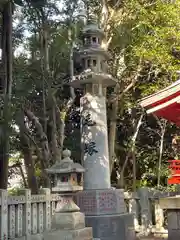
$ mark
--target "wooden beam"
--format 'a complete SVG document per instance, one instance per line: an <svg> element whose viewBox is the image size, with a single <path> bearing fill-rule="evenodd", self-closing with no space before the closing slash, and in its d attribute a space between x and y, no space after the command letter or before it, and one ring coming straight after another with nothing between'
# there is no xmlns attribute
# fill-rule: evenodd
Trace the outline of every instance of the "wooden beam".
<svg viewBox="0 0 180 240"><path fill-rule="evenodd" d="M153 113L158 111L171 105L175 103L178 103L180 100L180 96L177 97L172 99L166 102L155 107L151 108L147 110L147 114Z"/></svg>
<svg viewBox="0 0 180 240"><path fill-rule="evenodd" d="M155 103L163 100L164 99L165 99L179 92L180 92L180 80L177 81L168 87L165 88L156 93L146 97L140 100L139 105L140 103L141 107L148 108L146 107L150 106Z"/></svg>

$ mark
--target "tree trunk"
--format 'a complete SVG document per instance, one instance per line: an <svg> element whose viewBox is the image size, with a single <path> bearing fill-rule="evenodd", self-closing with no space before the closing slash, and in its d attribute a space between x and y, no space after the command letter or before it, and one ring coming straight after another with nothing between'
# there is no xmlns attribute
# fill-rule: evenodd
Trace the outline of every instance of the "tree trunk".
<svg viewBox="0 0 180 240"><path fill-rule="evenodd" d="M74 75L74 66L73 55L73 51L74 43L72 37L72 33L71 26L69 26L68 37L69 42L70 46L70 53L69 58L70 62L69 67L70 65L70 80L73 81ZM70 96L73 100L75 97L75 95L74 88L70 86Z"/></svg>
<svg viewBox="0 0 180 240"><path fill-rule="evenodd" d="M135 148L134 148L132 152L132 156L133 166L133 192L136 192L136 161Z"/></svg>
<svg viewBox="0 0 180 240"><path fill-rule="evenodd" d="M27 136L23 132L21 128L21 146L22 152L24 156L24 162L26 170L28 183L28 188L31 189L32 194L38 194L38 185L37 180L35 174L34 162L32 156L32 152L29 140Z"/></svg>
<svg viewBox="0 0 180 240"><path fill-rule="evenodd" d="M48 81L49 81L48 77L49 71L49 65L48 58L49 56L48 51L47 36L47 32L45 27L45 23L44 25L43 23L42 28L39 34L40 34L40 38L41 54L41 64L42 82L42 91L43 113L43 123L44 121L43 129L46 134L47 134L47 117L46 100L46 90L48 85L48 89L49 91Z"/></svg>
<svg viewBox="0 0 180 240"><path fill-rule="evenodd" d="M115 149L116 131L117 119L118 108L118 104L126 93L135 85L138 79L141 69L141 59L140 61L137 70L137 71L136 75L132 78L132 80L128 86L127 84L127 88L126 86L120 94L119 91L119 84L117 84L114 93L115 91L115 99L112 104L112 109L110 122L109 139L109 156L110 166L111 174L113 168L115 157Z"/></svg>
<svg viewBox="0 0 180 240"><path fill-rule="evenodd" d="M24 115L22 111L19 111L19 112L17 115L16 121L19 127L20 131L20 136L21 150L24 156L24 162L26 170L27 176L28 188L30 188L33 194L38 194L38 185L37 180L35 175L35 171L34 162L32 156L32 148L30 140L29 136L28 138L29 133L26 127L26 125L24 119ZM20 168L21 172L22 173L22 167L21 169ZM22 176L23 177L24 175L22 174Z"/></svg>
<svg viewBox="0 0 180 240"><path fill-rule="evenodd" d="M65 136L65 122L66 114L66 110L63 110L62 108L61 112L58 106L56 106L57 111L56 112L57 118L56 116L57 122L57 136L59 148L59 161L60 159L61 161L63 148Z"/></svg>
<svg viewBox="0 0 180 240"><path fill-rule="evenodd" d="M161 174L161 169L162 159L163 151L164 141L164 137L166 129L166 125L167 121L165 120L161 125L160 121L159 124L161 128L161 133L160 142L159 153L158 166L157 177L158 175L157 180L157 184L158 188L160 186Z"/></svg>
<svg viewBox="0 0 180 240"><path fill-rule="evenodd" d="M140 117L137 124L132 137L129 150L126 156L125 162L124 163L120 172L120 177L118 181L118 187L119 185L122 189L124 186L124 172L127 165L128 161L130 157L131 156L132 156L132 157L135 162L132 164L134 164L133 171L133 188L137 188L135 187L136 185L136 162L134 158L132 155L133 154L135 154L135 149L136 141L140 128L141 127L144 114L143 112Z"/></svg>
<svg viewBox="0 0 180 240"><path fill-rule="evenodd" d="M43 88L43 99L44 119L45 124L44 126L44 130L46 134L48 133L47 129L47 125L48 123L49 134L47 135L49 138L50 148L52 155L52 163L54 163L59 160L60 156L57 138L57 134L56 113L56 103L52 87L53 81L52 77L50 73L49 58L48 35L48 26L46 22L47 21L45 17L43 18L42 37L43 35L42 49L42 53L44 69L43 70L44 81ZM48 90L47 95L47 102L46 99L46 90L45 85L46 85ZM47 121L47 112L49 116L49 120L47 124Z"/></svg>
<svg viewBox="0 0 180 240"><path fill-rule="evenodd" d="M3 107L1 117L2 115L2 120L0 132L0 189L7 189L8 179L8 171L9 149L9 145L10 123L10 112L11 102L12 80L12 4L9 0L4 6L3 13L3 23L2 44L3 42L2 49L2 57L4 73L3 85L4 89L4 105Z"/></svg>
<svg viewBox="0 0 180 240"><path fill-rule="evenodd" d="M48 142L47 136L46 135L43 130L43 128L38 119L34 114L34 113L29 110L25 109L27 110L24 110L25 114L29 120L30 121L32 122L35 128L36 133L35 133L37 138L39 139L41 146L42 155L41 164L43 174L44 178L44 187L50 187L50 180L48 176L45 171L45 169L49 167L50 155L49 147Z"/></svg>
<svg viewBox="0 0 180 240"><path fill-rule="evenodd" d="M55 103L52 104L52 105L50 122L51 126L51 142L50 146L51 144L52 159L53 161L52 162L54 163L60 160L61 156L60 158L60 153L58 145L57 136L57 132L56 115L56 110Z"/></svg>
<svg viewBox="0 0 180 240"><path fill-rule="evenodd" d="M130 150L126 156L124 163L120 172L120 178L118 180L118 184L117 184L119 188L124 188L124 175L125 169L127 165L127 163L129 159L131 153Z"/></svg>
<svg viewBox="0 0 180 240"><path fill-rule="evenodd" d="M64 143L65 133L65 121L67 114L72 106L74 102L74 100L76 96L73 88L70 85L70 98L67 103L65 107L60 111L59 107L56 104L56 113L58 117L57 116L58 135L57 133L58 137L59 149L58 148L59 156L58 155L59 160L60 160L62 156L62 152ZM68 39L70 47L69 62L70 76L70 80L73 81L74 75L74 71L73 52L73 48L74 44L73 42L72 35L71 24L70 24L68 32ZM55 103L55 98L54 101Z"/></svg>
<svg viewBox="0 0 180 240"><path fill-rule="evenodd" d="M21 165L19 166L20 174L21 174L24 186L24 188L28 188L27 185L26 179Z"/></svg>
<svg viewBox="0 0 180 240"><path fill-rule="evenodd" d="M133 132L136 133L136 136L134 136L135 140L133 138L133 141L131 153L132 160L133 166L133 184L132 188L134 193L136 190L136 161L135 146L136 140L139 130L138 131L137 133L137 129L140 129L138 128L140 127L143 115L142 114L138 122L137 127L135 123L137 117L136 114L136 109L132 108L131 112L131 116L132 122Z"/></svg>
<svg viewBox="0 0 180 240"><path fill-rule="evenodd" d="M109 139L109 153L110 169L110 173L112 173L113 165L114 165L115 155L115 149L116 133L117 120L118 106L118 101L119 103L117 96L115 100L112 104L112 108L110 120L110 124L109 137L108 135Z"/></svg>

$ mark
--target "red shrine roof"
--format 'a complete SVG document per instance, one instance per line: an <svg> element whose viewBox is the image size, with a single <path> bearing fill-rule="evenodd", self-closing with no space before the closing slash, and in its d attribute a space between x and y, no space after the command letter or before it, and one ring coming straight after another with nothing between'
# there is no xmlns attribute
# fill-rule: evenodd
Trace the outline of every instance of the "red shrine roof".
<svg viewBox="0 0 180 240"><path fill-rule="evenodd" d="M140 105L144 108L145 108L148 114L152 113L159 117L163 117L169 121L176 123L175 124L180 126L180 80L179 80L174 83L168 87L156 93L144 98L140 101Z"/></svg>

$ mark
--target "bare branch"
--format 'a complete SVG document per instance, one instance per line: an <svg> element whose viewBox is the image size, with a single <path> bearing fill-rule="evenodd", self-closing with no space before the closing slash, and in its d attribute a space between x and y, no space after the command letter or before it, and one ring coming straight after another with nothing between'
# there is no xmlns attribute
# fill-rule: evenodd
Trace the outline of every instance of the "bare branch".
<svg viewBox="0 0 180 240"><path fill-rule="evenodd" d="M114 7L114 9L112 11L108 21L112 21L111 20L113 17L117 8L120 4L122 0L118 0Z"/></svg>
<svg viewBox="0 0 180 240"><path fill-rule="evenodd" d="M140 76L140 73L142 68L141 64L142 60L140 58L139 64L137 68L137 71L135 76L131 78L133 79L132 80L130 84L121 92L119 96L119 101L124 95L125 94L135 85L137 81L139 76Z"/></svg>
<svg viewBox="0 0 180 240"><path fill-rule="evenodd" d="M167 121L166 119L162 119L162 123L161 121L154 113L153 116L156 120L161 130L161 131L166 127Z"/></svg>
<svg viewBox="0 0 180 240"><path fill-rule="evenodd" d="M122 185L123 180L124 172L127 165L128 161L130 157L134 151L136 143L136 141L140 128L142 124L142 121L144 116L144 112L143 112L140 117L138 121L136 126L135 131L131 139L130 146L127 154L126 157L125 161L120 172L120 177L121 187L123 184Z"/></svg>
<svg viewBox="0 0 180 240"><path fill-rule="evenodd" d="M36 133L37 139L38 137L41 144L43 157L45 161L46 166L48 166L48 165L50 158L50 153L48 144L48 140L46 134L44 133L43 128L40 122L39 123L39 119L34 115L34 113L27 109L25 109L24 112L25 114L32 123L34 126L36 130Z"/></svg>

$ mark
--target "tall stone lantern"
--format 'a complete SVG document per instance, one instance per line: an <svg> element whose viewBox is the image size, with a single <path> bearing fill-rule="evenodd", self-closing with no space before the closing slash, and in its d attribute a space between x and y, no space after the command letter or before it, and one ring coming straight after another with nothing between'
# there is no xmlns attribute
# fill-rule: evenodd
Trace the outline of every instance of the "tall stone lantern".
<svg viewBox="0 0 180 240"><path fill-rule="evenodd" d="M65 240L66 239L71 240L77 239L75 240L84 239L92 239L92 228L85 228L85 221L84 214L79 211L79 207L74 203L73 198L74 193L83 189L81 184L84 171L84 169L79 163L74 163L71 158L71 152L67 149L63 151L63 158L61 161L57 162L50 168L46 170L48 174L54 176L54 185L51 192L58 193L58 202L56 208L55 213L52 219L52 232L47 233L43 239L48 240L53 237L54 240L59 239Z"/></svg>
<svg viewBox="0 0 180 240"><path fill-rule="evenodd" d="M104 36L104 32L99 28L94 17L92 17L87 23L82 32L83 38L83 46L79 52L83 68L83 72L72 81L71 84L74 88L82 88L84 91L84 96L80 99L81 122L81 134L82 156L83 164L86 170L84 177L84 189L103 189L110 188L109 154L108 145L107 127L106 106L106 89L108 86L112 86L116 84L116 80L111 75L107 73L108 68L107 61L111 56L101 46Z"/></svg>
<svg viewBox="0 0 180 240"><path fill-rule="evenodd" d="M81 125L81 136L82 158L82 163L85 169L84 178L84 191L77 193L77 204L86 217L86 224L93 227L93 237L103 240L107 239L112 240L120 239L123 240L130 240L134 239L134 229L133 216L126 213L124 199L124 194L122 190L118 190L111 188L110 177L109 152L108 145L108 137L106 109L106 91L107 87L115 85L117 81L108 72L108 66L107 61L110 57L107 51L102 48L102 42L104 37L104 33L99 27L97 22L94 17L91 17L82 31L83 45L79 52L83 68L82 73L74 78L70 84L73 88L83 88L84 94L80 101Z"/></svg>

